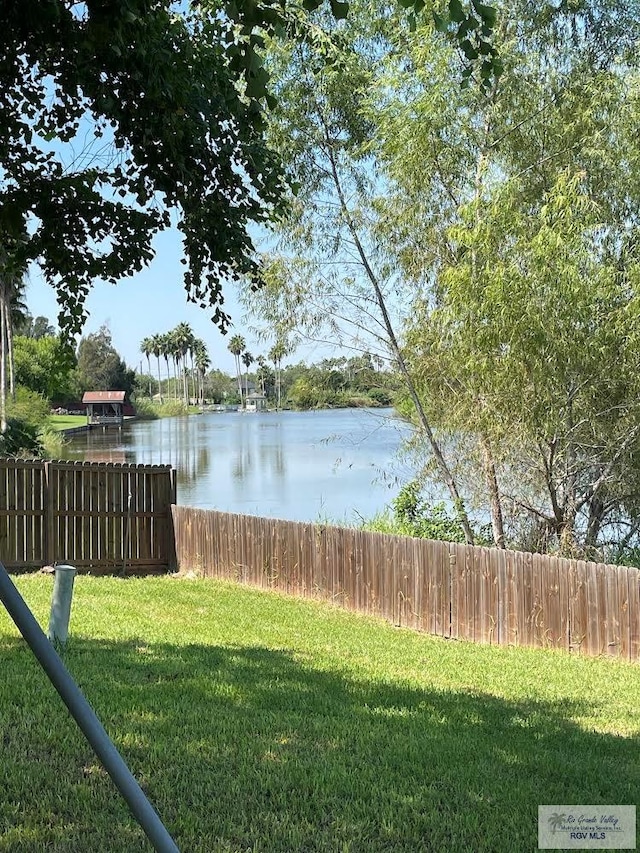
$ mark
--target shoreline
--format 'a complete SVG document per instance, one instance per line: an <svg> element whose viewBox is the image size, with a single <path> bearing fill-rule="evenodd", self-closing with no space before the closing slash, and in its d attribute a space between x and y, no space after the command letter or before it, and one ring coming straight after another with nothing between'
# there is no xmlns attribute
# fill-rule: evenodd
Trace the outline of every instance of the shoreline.
<svg viewBox="0 0 640 853"><path fill-rule="evenodd" d="M89 432L99 429L104 430L114 428L121 429L124 424L144 419L137 416L128 416L123 419L123 425L105 424L85 424L73 427L69 427L64 429L56 430L60 435L67 436Z"/></svg>

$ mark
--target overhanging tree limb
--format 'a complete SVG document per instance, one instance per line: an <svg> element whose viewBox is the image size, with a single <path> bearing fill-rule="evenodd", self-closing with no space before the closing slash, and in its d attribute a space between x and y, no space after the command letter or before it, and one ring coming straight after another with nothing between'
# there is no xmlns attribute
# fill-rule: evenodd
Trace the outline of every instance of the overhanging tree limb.
<svg viewBox="0 0 640 853"><path fill-rule="evenodd" d="M414 407L421 428L424 432L439 471L452 499L468 544L474 544L474 534L461 496L454 477L445 459L427 416L404 358L387 307L383 292L377 277L372 268L361 241L344 194L335 158L332 141L326 124L321 114L319 118L323 125L325 134L325 151L331 167L331 174L346 225L349 230L361 260L364 271L372 286L386 332L389 346L395 358L396 363Z"/></svg>

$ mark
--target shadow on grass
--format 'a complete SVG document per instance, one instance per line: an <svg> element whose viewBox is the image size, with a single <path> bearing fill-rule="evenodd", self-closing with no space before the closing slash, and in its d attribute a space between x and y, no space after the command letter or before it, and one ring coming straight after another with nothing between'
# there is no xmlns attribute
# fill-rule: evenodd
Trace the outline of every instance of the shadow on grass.
<svg viewBox="0 0 640 853"><path fill-rule="evenodd" d="M286 652L250 647L228 648L73 640L66 653L67 664L181 848L185 851L423 851L524 851L537 849L537 804L635 803L640 785L637 740L583 731L567 717L588 709L567 703L510 703L485 694L432 692L389 684L358 681L312 668ZM129 851L150 849L84 741L20 640L0 640L0 659L4 683L0 691L0 850Z"/></svg>

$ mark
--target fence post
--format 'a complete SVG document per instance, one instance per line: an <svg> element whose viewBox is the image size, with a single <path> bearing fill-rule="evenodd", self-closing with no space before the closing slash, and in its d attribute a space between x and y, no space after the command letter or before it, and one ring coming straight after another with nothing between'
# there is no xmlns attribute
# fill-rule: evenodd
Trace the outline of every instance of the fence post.
<svg viewBox="0 0 640 853"><path fill-rule="evenodd" d="M166 542L168 571L173 572L177 571L177 559L175 535L175 518L172 510L172 506L177 504L176 470L172 467L168 470L169 484L169 505L167 509L167 527Z"/></svg>
<svg viewBox="0 0 640 853"><path fill-rule="evenodd" d="M448 550L449 556L447 564L448 580L447 586L448 600L448 630L445 636L449 638L457 637L457 628L455 634L453 633L454 613L454 572L457 572L457 551L455 543L449 543Z"/></svg>
<svg viewBox="0 0 640 853"><path fill-rule="evenodd" d="M54 492L52 482L51 462L44 462L45 498L44 506L45 512L45 550L44 559L49 565L53 565L58 556L56 552L56 525Z"/></svg>
<svg viewBox="0 0 640 853"><path fill-rule="evenodd" d="M176 469L172 467L169 470L171 497L170 502L173 504L177 504L177 492Z"/></svg>
<svg viewBox="0 0 640 853"><path fill-rule="evenodd" d="M55 575L48 630L48 637L51 642L57 642L64 646L67 642L74 582L76 572L76 568L70 565L63 564L55 566Z"/></svg>
<svg viewBox="0 0 640 853"><path fill-rule="evenodd" d="M127 471L127 505L126 524L124 532L122 554L123 552L123 561L120 575L125 578L127 563L131 558L131 524L132 502L131 471L131 467ZM136 540L139 548L140 536L140 518L136 518ZM137 467L136 472L136 493L138 493L139 478L141 473ZM124 468L122 472L124 478L125 473Z"/></svg>

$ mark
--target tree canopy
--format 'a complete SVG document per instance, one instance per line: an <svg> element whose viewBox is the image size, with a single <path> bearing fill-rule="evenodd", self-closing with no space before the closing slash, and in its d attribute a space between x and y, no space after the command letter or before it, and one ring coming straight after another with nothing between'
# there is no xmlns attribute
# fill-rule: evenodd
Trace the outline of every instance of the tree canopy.
<svg viewBox="0 0 640 853"><path fill-rule="evenodd" d="M281 99L270 117L270 138L299 186L288 217L278 222L279 245L270 255L258 316L282 334L310 335L376 351L398 369L407 394L403 412L414 421L424 482L438 480L465 522L473 511L492 521L494 542L597 556L616 556L616 548L640 544L638 366L636 362L638 277L640 70L635 47L640 27L639 3L604 0L574 4L499 4L495 40L504 71L490 86L459 86L467 59L425 19L413 26L381 4L353 0L349 20L340 29L341 61L328 68L312 45L271 43L269 61ZM319 22L333 32L333 21Z"/></svg>
<svg viewBox="0 0 640 853"><path fill-rule="evenodd" d="M48 401L64 402L77 396L75 369L75 359L70 359L65 347L59 338L49 335L39 337L15 336L14 341L14 354L16 383L36 392Z"/></svg>
<svg viewBox="0 0 640 853"><path fill-rule="evenodd" d="M126 365L112 344L111 334L107 326L103 325L98 332L90 334L82 338L78 347L77 356L77 364L79 384L83 391L92 390L123 390L130 396L134 388L135 380L135 372Z"/></svg>
<svg viewBox="0 0 640 853"><path fill-rule="evenodd" d="M234 21L198 3L197 11L179 12L169 0L112 0L79 4L66 0L29 0L2 3L3 25L0 40L0 266L37 259L48 282L56 289L61 306L59 325L64 332L79 332L83 318L83 303L94 278L113 282L138 270L152 258L152 235L169 225L174 210L183 240L186 259L185 285L189 299L211 309L218 325L224 329L228 321L222 309L222 281L246 275L255 280L258 271L246 225L263 220L278 203L283 185L277 163L262 140L261 86L251 89L251 68L243 76L243 47L234 36Z"/></svg>
<svg viewBox="0 0 640 853"><path fill-rule="evenodd" d="M174 221L182 234L186 267L184 281L188 299L212 311L213 319L224 332L230 321L223 308L222 283L247 276L254 285L261 280L248 225L263 222L279 209L285 190L279 162L263 139L265 109L277 102L260 54L265 34L286 32L319 45L323 32L309 23L306 12L318 8L323 0L265 0L242 4L213 0L177 5L168 0L111 0L77 3L72 0L8 0L1 5L3 26L0 40L0 273L11 275L36 259L48 283L55 288L61 308L58 323L64 335L81 331L85 299L95 278L113 282L138 271L153 258L152 236ZM476 63L485 84L499 66L490 38L496 14L486 3L449 0L436 14L437 27L457 40L469 63ZM327 3L335 20L345 18L349 4L337 0ZM414 17L424 8L424 0L399 0Z"/></svg>

